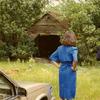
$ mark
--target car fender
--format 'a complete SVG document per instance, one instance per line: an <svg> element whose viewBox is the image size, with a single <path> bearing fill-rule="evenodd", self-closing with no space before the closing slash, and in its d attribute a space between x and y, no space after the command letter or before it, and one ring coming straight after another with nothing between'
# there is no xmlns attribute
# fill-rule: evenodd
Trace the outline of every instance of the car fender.
<svg viewBox="0 0 100 100"><path fill-rule="evenodd" d="M40 95L36 98L36 100L40 100L44 97L46 97L48 96L44 93Z"/></svg>

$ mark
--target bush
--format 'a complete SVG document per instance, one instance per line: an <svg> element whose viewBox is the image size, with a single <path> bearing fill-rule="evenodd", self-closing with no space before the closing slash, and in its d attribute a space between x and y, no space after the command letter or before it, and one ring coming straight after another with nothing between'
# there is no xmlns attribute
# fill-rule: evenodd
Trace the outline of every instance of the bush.
<svg viewBox="0 0 100 100"><path fill-rule="evenodd" d="M4 58L6 56L8 58L10 58L10 60L22 59L26 60L24 59L29 59L31 57L36 55L34 54L36 54L38 50L36 46L35 47L34 39L26 34L23 34L20 38L17 45L16 46L9 44L10 43L1 46L0 51L0 57Z"/></svg>
<svg viewBox="0 0 100 100"><path fill-rule="evenodd" d="M6 52L5 48L6 44L4 42L0 41L0 59L5 58L6 54Z"/></svg>

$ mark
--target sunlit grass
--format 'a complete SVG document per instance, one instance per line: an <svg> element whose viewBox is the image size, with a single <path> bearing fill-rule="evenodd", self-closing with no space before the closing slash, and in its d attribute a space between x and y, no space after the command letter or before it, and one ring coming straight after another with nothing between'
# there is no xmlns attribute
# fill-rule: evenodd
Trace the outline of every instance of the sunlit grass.
<svg viewBox="0 0 100 100"><path fill-rule="evenodd" d="M58 85L58 69L51 64L46 62L41 63L41 62L36 63L35 61L23 62L15 61L17 62L11 62L7 61L9 62L0 62L0 69L5 71L12 79L17 80L25 81L38 82L43 82L50 83L53 87L53 91L54 89L53 93L56 97L56 100L58 100L58 96L59 92ZM95 66L93 67L87 67L89 68L83 67L79 67L79 68L77 72L77 92L76 99L74 100L100 100L100 68Z"/></svg>

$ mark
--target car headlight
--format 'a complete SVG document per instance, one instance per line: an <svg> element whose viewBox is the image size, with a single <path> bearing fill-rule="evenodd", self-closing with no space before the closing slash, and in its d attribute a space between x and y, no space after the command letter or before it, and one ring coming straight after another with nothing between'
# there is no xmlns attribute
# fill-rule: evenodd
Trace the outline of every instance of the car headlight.
<svg viewBox="0 0 100 100"><path fill-rule="evenodd" d="M49 91L49 92L52 97L53 93L52 90L53 92L53 90L51 85Z"/></svg>
<svg viewBox="0 0 100 100"><path fill-rule="evenodd" d="M50 100L56 100L54 96L53 98L53 89L51 85L49 89L49 94L51 98Z"/></svg>

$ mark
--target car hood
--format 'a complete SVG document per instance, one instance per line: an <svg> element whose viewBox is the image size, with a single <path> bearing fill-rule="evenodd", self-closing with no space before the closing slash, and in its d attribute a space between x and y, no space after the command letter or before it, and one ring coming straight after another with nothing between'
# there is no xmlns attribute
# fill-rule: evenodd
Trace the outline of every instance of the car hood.
<svg viewBox="0 0 100 100"><path fill-rule="evenodd" d="M50 88L51 86L49 84L45 83L37 83L23 82L17 82L19 87L23 89L25 89L26 93L26 95L27 95L40 89L45 88Z"/></svg>
<svg viewBox="0 0 100 100"><path fill-rule="evenodd" d="M16 93L18 93L20 95L25 95L25 96L31 93L32 92L33 92L45 87L46 88L52 87L48 84L46 83L37 83L23 82L16 81L12 80L9 76L8 78L8 74L7 76L3 71L0 71L0 75L2 75L11 85L12 83L12 85L15 89Z"/></svg>

